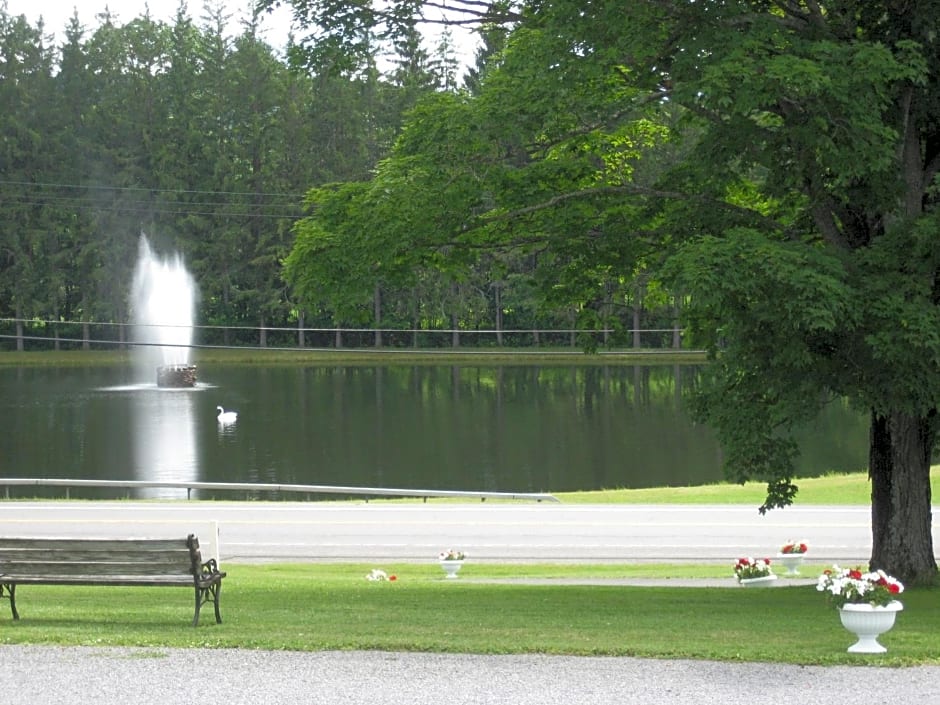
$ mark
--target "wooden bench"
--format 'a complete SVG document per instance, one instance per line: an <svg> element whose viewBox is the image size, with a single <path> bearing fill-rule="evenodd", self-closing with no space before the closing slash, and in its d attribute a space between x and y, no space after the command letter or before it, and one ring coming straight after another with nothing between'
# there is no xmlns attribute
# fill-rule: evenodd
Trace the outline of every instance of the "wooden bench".
<svg viewBox="0 0 940 705"><path fill-rule="evenodd" d="M184 539L0 538L0 597L9 598L14 621L19 619L16 603L16 585L178 586L193 587L195 592L195 610L192 626L197 626L202 605L212 601L217 623L221 623L219 603L222 580L227 574L219 570L215 560L202 561L197 537L190 535Z"/></svg>

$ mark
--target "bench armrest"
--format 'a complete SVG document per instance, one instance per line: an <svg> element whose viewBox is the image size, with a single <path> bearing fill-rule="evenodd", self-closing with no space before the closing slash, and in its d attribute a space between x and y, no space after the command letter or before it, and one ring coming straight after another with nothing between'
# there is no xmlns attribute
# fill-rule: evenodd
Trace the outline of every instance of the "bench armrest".
<svg viewBox="0 0 940 705"><path fill-rule="evenodd" d="M200 577L204 579L209 579L215 577L220 577L224 575L218 568L217 561L213 558L202 563L200 570Z"/></svg>

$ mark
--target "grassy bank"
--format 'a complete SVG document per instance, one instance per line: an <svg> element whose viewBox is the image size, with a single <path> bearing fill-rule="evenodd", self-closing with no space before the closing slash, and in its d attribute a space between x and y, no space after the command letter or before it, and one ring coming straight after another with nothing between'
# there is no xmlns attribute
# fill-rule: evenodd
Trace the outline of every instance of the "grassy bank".
<svg viewBox="0 0 940 705"><path fill-rule="evenodd" d="M701 364L707 361L703 353L690 351L652 350L633 351L628 349L590 354L571 348L495 348L429 349L351 349L335 350L242 348L238 349L198 348L194 350L195 365L228 364L268 365L287 364L345 366L364 365L558 365L628 365ZM108 350L93 350L0 352L0 366L42 366L131 365L132 353L127 350Z"/></svg>
<svg viewBox="0 0 940 705"><path fill-rule="evenodd" d="M638 489L615 489L585 492L554 493L558 499L566 503L667 504L742 504L759 506L766 496L766 484L757 482L749 482L743 485L723 483L699 486ZM794 480L799 488L795 504L826 505L869 505L871 501L871 486L866 472L834 474L816 478L801 478ZM940 466L931 466L932 497L940 498Z"/></svg>
<svg viewBox="0 0 940 705"><path fill-rule="evenodd" d="M940 664L940 616L934 591L907 591L896 628L881 639L890 652L880 657L849 655L845 650L854 639L839 624L838 615L810 585L765 589L496 584L484 582L493 569L469 563L457 581L445 581L436 564L380 566L397 577L395 582L368 582L364 576L374 565L229 565L222 600L223 625L216 625L208 609L199 628L191 629L191 593L184 589L23 587L17 590L21 621L2 625L0 643L166 647L230 647L301 650L352 649L503 654L528 653L635 656L822 664L877 663L887 665ZM500 576L511 570L516 576L566 570L550 566L502 567Z"/></svg>

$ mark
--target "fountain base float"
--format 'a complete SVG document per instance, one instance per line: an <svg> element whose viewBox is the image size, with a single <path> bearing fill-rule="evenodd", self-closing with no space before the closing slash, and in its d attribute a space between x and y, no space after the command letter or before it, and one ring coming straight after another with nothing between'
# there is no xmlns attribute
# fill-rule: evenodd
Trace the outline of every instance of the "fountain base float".
<svg viewBox="0 0 940 705"><path fill-rule="evenodd" d="M196 386L196 369L195 365L165 365L157 368L157 386L171 388L187 388Z"/></svg>

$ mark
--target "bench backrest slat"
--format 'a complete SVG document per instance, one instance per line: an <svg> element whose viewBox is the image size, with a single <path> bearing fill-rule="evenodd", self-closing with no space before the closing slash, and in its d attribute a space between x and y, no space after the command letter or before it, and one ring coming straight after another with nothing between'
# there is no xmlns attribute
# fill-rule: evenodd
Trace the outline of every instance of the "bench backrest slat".
<svg viewBox="0 0 940 705"><path fill-rule="evenodd" d="M100 539L50 539L40 538L20 539L0 538L0 574L17 575L120 575L199 574L201 559L197 539L191 536L187 539L134 539L122 540Z"/></svg>
<svg viewBox="0 0 940 705"><path fill-rule="evenodd" d="M62 538L18 538L0 537L0 550L7 549L25 550L32 548L40 548L50 550L74 550L81 545L91 550L98 551L120 550L141 552L167 550L188 550L187 539L114 539L78 538L74 539Z"/></svg>

